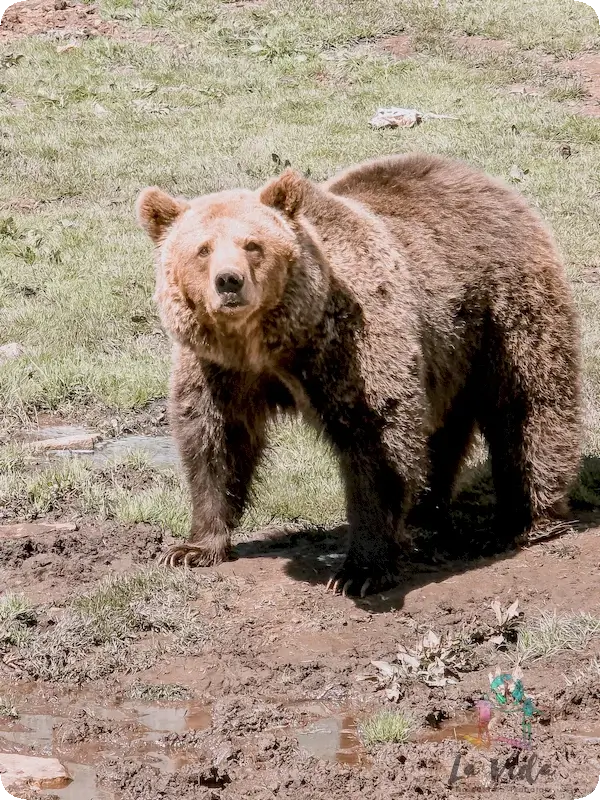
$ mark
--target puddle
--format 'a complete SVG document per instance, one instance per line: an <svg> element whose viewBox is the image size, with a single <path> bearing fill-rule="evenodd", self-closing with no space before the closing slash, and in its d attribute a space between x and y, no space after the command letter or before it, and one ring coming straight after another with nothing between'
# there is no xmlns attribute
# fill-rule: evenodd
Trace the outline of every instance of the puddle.
<svg viewBox="0 0 600 800"><path fill-rule="evenodd" d="M337 716L322 719L300 731L296 731L296 735L299 745L310 754L317 758L354 766L366 763L366 755L362 744L358 736L356 719L351 716Z"/></svg>
<svg viewBox="0 0 600 800"><path fill-rule="evenodd" d="M131 435L101 443L96 446L92 459L94 463L103 464L109 461L118 460L133 452L145 454L153 466L177 466L179 462L179 454L174 440L167 436L153 436Z"/></svg>
<svg viewBox="0 0 600 800"><path fill-rule="evenodd" d="M57 797L63 800L112 800L112 795L105 792L98 788L96 770L91 766L63 761L63 763L73 779L69 785L61 789L55 789L39 792L40 797Z"/></svg>
<svg viewBox="0 0 600 800"><path fill-rule="evenodd" d="M175 706L158 706L128 703L117 709L93 705L85 707L92 719L138 724L142 730L117 732L109 741L91 740L77 743L72 746L60 742L60 732L54 736L54 729L68 721L67 717L44 714L34 714L22 715L16 722L0 721L0 750L43 757L50 756L57 758L73 778L67 786L40 791L39 797L56 797L62 800L112 800L112 795L101 791L97 786L96 770L93 764L108 755L126 758L131 755L151 759L164 772L175 772L191 761L189 756L168 754L148 751L148 742L155 742L167 733L183 733L190 730L205 730L211 727L212 719L210 708L199 704L191 704ZM72 762L68 757L78 759L81 763ZM57 744L60 752L54 752Z"/></svg>
<svg viewBox="0 0 600 800"><path fill-rule="evenodd" d="M168 436L128 435L118 439L98 441L90 445L91 449L79 449L78 440L85 444L86 440L91 441L90 437L97 437L97 432L84 426L72 425L46 425L29 432L25 439L31 443L49 440L65 440L65 449L63 450L55 446L46 454L53 457L76 456L90 457L93 462L99 465L103 465L111 461L117 461L132 453L143 453L153 466L177 466L180 462L178 450L174 440Z"/></svg>
<svg viewBox="0 0 600 800"><path fill-rule="evenodd" d="M191 730L205 730L211 727L212 721L211 711L208 707L200 705L191 705L180 707L163 707L135 704L129 704L124 708L130 708L135 712L138 723L149 729L151 735L155 733L181 733Z"/></svg>
<svg viewBox="0 0 600 800"><path fill-rule="evenodd" d="M448 720L441 723L440 727L428 732L420 738L421 741L432 742L440 742L448 740L460 740L469 742L481 747L489 746L485 738L485 732L479 726L474 714L472 718L462 717L458 719Z"/></svg>
<svg viewBox="0 0 600 800"><path fill-rule="evenodd" d="M22 744L34 750L36 756L52 756L52 738L53 726L64 720L48 715L22 715L16 723L0 727L0 735L3 739L15 744Z"/></svg>
<svg viewBox="0 0 600 800"><path fill-rule="evenodd" d="M600 730L596 730L590 731L582 730L580 731L565 731L564 735L579 742L595 744L600 744Z"/></svg>

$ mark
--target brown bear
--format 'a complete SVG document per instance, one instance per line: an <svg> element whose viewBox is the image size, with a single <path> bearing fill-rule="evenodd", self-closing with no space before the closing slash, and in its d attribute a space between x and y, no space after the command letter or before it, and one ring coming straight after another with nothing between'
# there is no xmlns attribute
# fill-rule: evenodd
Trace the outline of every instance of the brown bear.
<svg viewBox="0 0 600 800"><path fill-rule="evenodd" d="M193 516L189 541L171 546L162 561L171 565L213 565L228 558L231 534L247 503L252 479L264 449L266 424L281 410L296 410L324 433L337 454L345 483L350 540L346 560L331 582L335 591L365 594L394 585L406 543L405 518L418 493L425 487L437 526L443 527L455 480L477 427L490 449L500 535L512 543L540 521L556 514L578 469L580 437L580 359L576 313L561 261L549 232L521 196L497 180L458 162L419 153L374 160L351 168L320 185L289 169L257 191L225 191L191 200L176 199L151 186L138 197L137 217L157 247L157 300L163 324L175 342L169 413L191 489Z"/></svg>

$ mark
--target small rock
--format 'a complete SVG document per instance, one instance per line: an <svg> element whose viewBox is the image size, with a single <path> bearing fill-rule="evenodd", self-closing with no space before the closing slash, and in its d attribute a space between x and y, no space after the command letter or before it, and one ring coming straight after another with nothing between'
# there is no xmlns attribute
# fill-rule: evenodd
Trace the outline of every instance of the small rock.
<svg viewBox="0 0 600 800"><path fill-rule="evenodd" d="M65 767L55 758L43 758L4 753L0 753L0 775L2 783L7 792L33 786L38 789L60 789L69 785L72 779Z"/></svg>
<svg viewBox="0 0 600 800"><path fill-rule="evenodd" d="M67 4L66 0L55 0L54 6L55 10L64 10L67 8Z"/></svg>
<svg viewBox="0 0 600 800"><path fill-rule="evenodd" d="M92 433L93 434L78 434L43 440L32 443L33 449L44 452L53 451L93 450L95 443L101 439L101 435Z"/></svg>
<svg viewBox="0 0 600 800"><path fill-rule="evenodd" d="M25 349L18 343L13 342L0 346L0 364L10 360L14 360L22 355Z"/></svg>
<svg viewBox="0 0 600 800"><path fill-rule="evenodd" d="M58 46L56 49L57 53L61 54L67 52L80 48L80 44L72 41L62 46Z"/></svg>
<svg viewBox="0 0 600 800"><path fill-rule="evenodd" d="M572 155L572 151L570 145L565 143L561 145L559 149L559 153L562 157L566 159L570 157Z"/></svg>

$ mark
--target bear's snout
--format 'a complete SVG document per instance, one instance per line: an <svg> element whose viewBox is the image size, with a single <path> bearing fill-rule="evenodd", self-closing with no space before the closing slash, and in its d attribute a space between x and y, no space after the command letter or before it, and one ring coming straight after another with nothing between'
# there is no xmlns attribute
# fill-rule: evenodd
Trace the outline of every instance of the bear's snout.
<svg viewBox="0 0 600 800"><path fill-rule="evenodd" d="M236 306L245 304L245 300L243 291L245 282L245 278L240 272L233 270L220 271L215 277L214 282L215 289L220 298L223 305L228 306Z"/></svg>

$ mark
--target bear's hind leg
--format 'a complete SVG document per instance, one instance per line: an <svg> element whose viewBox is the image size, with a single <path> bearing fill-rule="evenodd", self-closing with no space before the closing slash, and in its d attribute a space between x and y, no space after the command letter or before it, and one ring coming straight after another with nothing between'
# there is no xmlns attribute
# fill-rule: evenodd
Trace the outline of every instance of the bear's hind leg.
<svg viewBox="0 0 600 800"><path fill-rule="evenodd" d="M521 287L519 294L506 298L498 293L488 329L485 364L478 415L480 427L489 445L496 496L499 543L516 544L536 525L554 517L566 500L570 485L577 473L580 450L580 360L577 328L570 302L566 301L563 286L550 282L553 272L549 269L546 274L549 290L545 304L540 306L537 287Z"/></svg>
<svg viewBox="0 0 600 800"><path fill-rule="evenodd" d="M490 451L493 481L496 497L496 539L502 545L511 546L518 545L533 523L533 489L525 443L526 427L525 413L521 403L483 415L481 426Z"/></svg>
<svg viewBox="0 0 600 800"><path fill-rule="evenodd" d="M376 459L373 454L374 447L366 447L361 452L345 453L342 459L342 469L346 487L348 520L350 531L350 545L344 564L330 580L327 589L332 588L335 593L366 595L389 589L398 582L399 563L403 552L402 543L398 541L397 534L398 522L403 520L407 495L407 487L403 479L384 458Z"/></svg>
<svg viewBox="0 0 600 800"><path fill-rule="evenodd" d="M443 425L428 438L428 455L429 469L427 485L410 517L410 523L436 533L440 540L441 549L452 551L452 525L450 515L450 508L455 482L471 443L475 426L475 416L470 395L466 389L456 397L443 421Z"/></svg>
<svg viewBox="0 0 600 800"><path fill-rule="evenodd" d="M492 473L496 496L497 535L502 544L512 545L521 543L526 535L536 524L555 517L564 506L570 484L576 472L578 458L579 426L575 407L566 398L561 399L557 393L552 400L552 391L548 393L549 402L537 402L514 395L512 402L506 402L482 416L481 427L489 445L492 464Z"/></svg>

